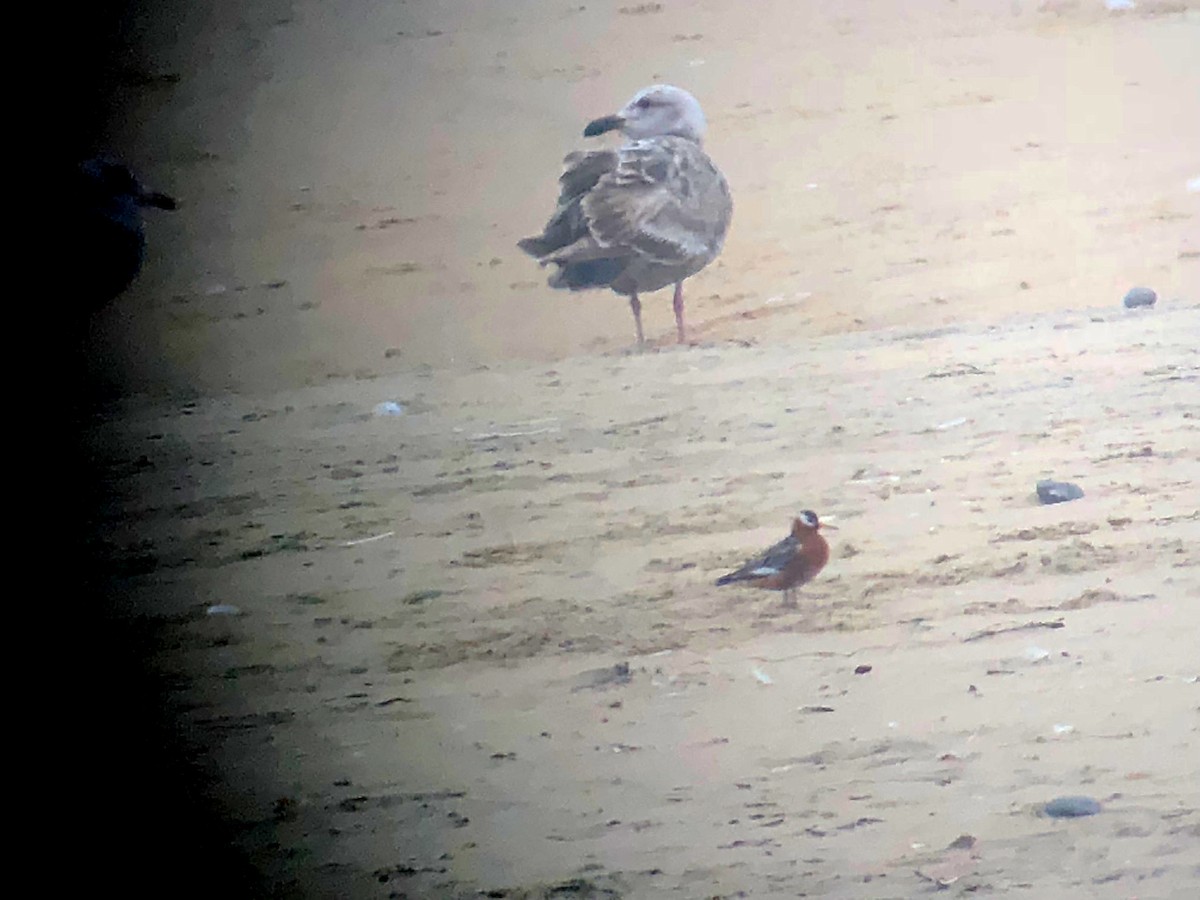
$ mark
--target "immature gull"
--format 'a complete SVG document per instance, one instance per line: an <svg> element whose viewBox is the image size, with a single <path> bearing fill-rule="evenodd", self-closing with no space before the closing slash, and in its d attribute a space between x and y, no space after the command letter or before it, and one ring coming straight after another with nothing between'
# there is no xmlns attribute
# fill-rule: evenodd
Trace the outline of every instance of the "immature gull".
<svg viewBox="0 0 1200 900"><path fill-rule="evenodd" d="M712 261L720 253L732 214L732 202L726 180L700 147L706 121L698 101L690 93L671 85L655 85L639 91L619 113L594 120L583 131L586 138L619 129L629 139L621 148L574 152L565 157L558 204L540 236L520 240L519 247L545 264L554 263L559 268L549 280L551 287L578 290L605 287L630 298L639 347L644 344L639 294L675 284L674 306L679 342L685 341L682 282Z"/></svg>
<svg viewBox="0 0 1200 900"><path fill-rule="evenodd" d="M84 161L77 170L74 197L76 221L70 224L75 230L75 245L67 276L77 300L86 308L98 309L126 289L140 270L145 252L145 238L141 208L147 207L174 210L177 202L167 195L146 189L126 166L111 159L101 157Z"/></svg>

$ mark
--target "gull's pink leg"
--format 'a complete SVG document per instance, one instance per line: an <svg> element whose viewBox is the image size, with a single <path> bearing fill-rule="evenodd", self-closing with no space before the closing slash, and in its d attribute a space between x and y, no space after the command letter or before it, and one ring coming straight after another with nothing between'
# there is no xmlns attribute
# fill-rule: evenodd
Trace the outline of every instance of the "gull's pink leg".
<svg viewBox="0 0 1200 900"><path fill-rule="evenodd" d="M675 283L673 306L677 325L678 339L680 343L685 343L685 332L683 314L684 305L682 287L682 281Z"/></svg>
<svg viewBox="0 0 1200 900"><path fill-rule="evenodd" d="M630 306L635 319L637 342L640 349L644 344L644 340L642 323L641 318L641 303L636 293L630 295Z"/></svg>

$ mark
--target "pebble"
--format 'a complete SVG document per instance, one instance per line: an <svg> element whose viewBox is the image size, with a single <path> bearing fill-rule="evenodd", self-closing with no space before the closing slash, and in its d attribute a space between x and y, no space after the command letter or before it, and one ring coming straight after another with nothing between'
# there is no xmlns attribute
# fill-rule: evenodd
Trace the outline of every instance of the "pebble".
<svg viewBox="0 0 1200 900"><path fill-rule="evenodd" d="M373 411L376 416L400 416L404 415L406 411L404 405L393 401L385 401L376 405Z"/></svg>
<svg viewBox="0 0 1200 900"><path fill-rule="evenodd" d="M759 668L755 668L751 670L753 675L761 684L770 685L774 683L772 678L765 672Z"/></svg>
<svg viewBox="0 0 1200 900"><path fill-rule="evenodd" d="M1037 482L1036 489L1037 495L1041 503L1046 505L1067 502L1082 498L1085 492L1079 486L1072 483L1055 481L1051 479L1044 479Z"/></svg>
<svg viewBox="0 0 1200 900"><path fill-rule="evenodd" d="M1150 307L1156 303L1157 295L1155 291L1149 288L1143 287L1134 287L1128 291L1124 298L1124 305L1127 308Z"/></svg>
<svg viewBox="0 0 1200 900"><path fill-rule="evenodd" d="M1050 650L1036 646L1029 646L1024 652L1024 656L1027 661L1035 663L1043 661L1050 658Z"/></svg>
<svg viewBox="0 0 1200 900"><path fill-rule="evenodd" d="M621 662L611 666L589 670L579 674L576 678L572 691L604 689L611 686L628 684L633 677L628 662Z"/></svg>
<svg viewBox="0 0 1200 900"><path fill-rule="evenodd" d="M1055 818L1069 818L1089 816L1101 812L1102 808L1099 802L1089 797L1083 796L1066 796L1056 798L1046 803L1042 810L1045 815Z"/></svg>

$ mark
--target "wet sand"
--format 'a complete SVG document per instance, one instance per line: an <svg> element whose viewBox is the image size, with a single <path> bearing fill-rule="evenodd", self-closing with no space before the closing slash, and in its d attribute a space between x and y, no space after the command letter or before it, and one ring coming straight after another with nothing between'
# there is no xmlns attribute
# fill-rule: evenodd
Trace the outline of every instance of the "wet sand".
<svg viewBox="0 0 1200 900"><path fill-rule="evenodd" d="M766 2L752 18L728 4L297 4L240 6L146 25L145 77L127 88L115 137L154 185L182 197L183 210L150 222L151 254L141 280L93 325L90 376L109 398L85 429L108 496L94 537L127 620L149 630L174 714L245 852L278 896L908 897L943 894L1183 899L1200 879L1200 752L1198 736L1200 264L1197 170L1200 7L1152 2L1121 14L1097 4L874 3L839 13ZM559 161L586 122L654 79L681 83L702 99L710 120L709 151L730 179L735 223L720 261L686 283L693 344L675 346L668 291L645 299L649 352L634 355L628 306L612 294L559 295L514 242L539 228L553 201ZM830 564L790 611L771 593L712 586L716 577L781 536L802 507L837 525ZM1099 816L1059 821L1036 814L1047 799L1077 793L1102 802ZM1081 484L1083 500L1040 507L1033 484L1048 475ZM1137 283L1160 292L1154 309L1123 310L1120 298Z"/></svg>

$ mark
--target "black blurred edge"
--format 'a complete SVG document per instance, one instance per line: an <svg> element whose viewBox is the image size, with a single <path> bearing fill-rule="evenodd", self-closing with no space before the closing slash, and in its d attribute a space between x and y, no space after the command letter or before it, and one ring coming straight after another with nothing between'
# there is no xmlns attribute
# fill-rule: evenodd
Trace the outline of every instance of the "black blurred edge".
<svg viewBox="0 0 1200 900"><path fill-rule="evenodd" d="M168 712L166 687L152 673L155 634L113 614L120 601L120 583L88 529L107 500L102 468L85 442L86 422L105 412L93 404L80 337L87 333L86 315L54 290L54 267L70 263L67 259L38 265L33 288L18 314L19 341L16 401L9 409L9 475L19 501L11 507L17 536L11 557L19 568L9 584L10 691L23 726L8 722L17 803L10 813L18 836L9 863L30 894L91 893L113 888L121 898L268 897L255 870L236 848L235 825L222 819L219 802L226 787L212 777L205 751ZM31 125L38 130L40 177L52 179L103 145L114 71L130 55L131 33L145 15L171 15L171 2L105 2L46 7L31 33L50 37L31 65L52 67L52 73L34 73L39 94ZM54 241L55 223L51 209L49 239ZM53 245L69 253L69 241Z"/></svg>

